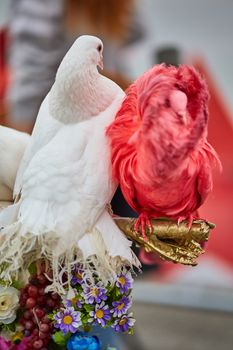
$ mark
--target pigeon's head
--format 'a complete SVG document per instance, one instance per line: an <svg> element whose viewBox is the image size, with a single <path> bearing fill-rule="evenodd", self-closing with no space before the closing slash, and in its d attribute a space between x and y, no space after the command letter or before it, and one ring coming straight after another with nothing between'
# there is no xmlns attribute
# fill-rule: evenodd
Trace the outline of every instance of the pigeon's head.
<svg viewBox="0 0 233 350"><path fill-rule="evenodd" d="M86 119L91 116L95 116L107 108L111 104L118 93L122 93L122 90L112 81L99 73L97 67L103 68L103 44L101 40L94 36L85 35L78 38L73 44L63 59L57 71L56 78L50 92L49 100L50 106L50 112L56 119L74 122Z"/></svg>
<svg viewBox="0 0 233 350"><path fill-rule="evenodd" d="M77 38L69 50L66 54L61 63L57 73L57 77L59 75L66 76L66 80L69 75L73 76L81 74L87 70L92 71L97 71L97 65L103 70L103 44L101 40L94 36L84 35Z"/></svg>
<svg viewBox="0 0 233 350"><path fill-rule="evenodd" d="M78 38L74 43L71 49L73 54L77 55L77 57L88 64L92 64L96 66L99 66L102 70L103 68L103 45L102 41L98 38L94 36L87 35L83 35Z"/></svg>

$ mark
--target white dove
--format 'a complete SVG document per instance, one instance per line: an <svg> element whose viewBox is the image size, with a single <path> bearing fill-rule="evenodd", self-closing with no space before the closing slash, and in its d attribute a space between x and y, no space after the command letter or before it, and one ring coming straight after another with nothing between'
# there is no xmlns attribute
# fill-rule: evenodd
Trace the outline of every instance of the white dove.
<svg viewBox="0 0 233 350"><path fill-rule="evenodd" d="M60 270L62 265L62 272L69 272L74 262L93 262L86 264L108 282L126 262L129 265L140 265L130 248L131 244L116 226L106 208L116 189L116 183L113 182L111 170L110 149L104 130L113 120L125 96L119 86L98 72L97 65L102 66L102 57L103 45L100 39L90 36L79 37L66 55L58 69L54 85L42 104L29 147L26 151L19 173L16 194L21 194L17 203L7 208L0 213L1 240L0 245L0 264L7 261L7 266L1 274L2 278L9 279L27 262L45 255L51 262L54 274L53 289L62 293Z"/></svg>
<svg viewBox="0 0 233 350"><path fill-rule="evenodd" d="M13 190L15 182L16 176L17 171L22 157L26 147L29 143L30 137L28 134L20 132L16 130L6 127L0 125L0 201L13 201Z"/></svg>
<svg viewBox="0 0 233 350"><path fill-rule="evenodd" d="M120 89L115 83L98 73L97 65L103 68L103 56L102 58L103 45L100 39L92 36L85 35L80 37L76 40L63 59L58 69L55 81L51 89L41 104L33 131L30 146L27 148L19 168L14 189L14 196L17 197L20 193L22 187L23 175L32 158L39 149L44 146L55 136L57 132L63 125L76 123L98 114L109 106Z"/></svg>

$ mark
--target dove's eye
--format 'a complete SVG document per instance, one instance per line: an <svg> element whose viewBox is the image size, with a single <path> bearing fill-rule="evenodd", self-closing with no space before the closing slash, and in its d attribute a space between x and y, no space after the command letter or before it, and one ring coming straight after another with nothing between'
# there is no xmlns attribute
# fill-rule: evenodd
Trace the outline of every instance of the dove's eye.
<svg viewBox="0 0 233 350"><path fill-rule="evenodd" d="M102 49L102 47L101 43L100 45L98 45L97 49L100 53Z"/></svg>

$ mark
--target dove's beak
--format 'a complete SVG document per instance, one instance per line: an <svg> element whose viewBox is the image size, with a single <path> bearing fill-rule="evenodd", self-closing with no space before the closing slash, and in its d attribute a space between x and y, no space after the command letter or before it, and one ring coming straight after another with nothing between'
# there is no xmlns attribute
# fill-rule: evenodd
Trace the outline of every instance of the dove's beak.
<svg viewBox="0 0 233 350"><path fill-rule="evenodd" d="M104 67L103 62L103 56L101 52L100 57L98 64L98 66L102 71Z"/></svg>

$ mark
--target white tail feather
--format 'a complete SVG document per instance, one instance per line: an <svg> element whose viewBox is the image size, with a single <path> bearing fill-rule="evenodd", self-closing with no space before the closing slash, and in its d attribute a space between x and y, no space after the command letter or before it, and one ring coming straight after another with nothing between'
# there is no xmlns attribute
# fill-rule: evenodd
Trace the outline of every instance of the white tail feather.
<svg viewBox="0 0 233 350"><path fill-rule="evenodd" d="M108 266L112 265L111 261L118 261L118 266L121 260L122 266L128 264L129 266L133 266L140 267L140 263L139 261L131 249L132 242L129 241L120 230L115 223L109 213L105 210L100 217L97 222L94 229L89 233L85 234L85 236L79 240L78 245L82 252L85 259L95 256L101 261L105 261Z"/></svg>
<svg viewBox="0 0 233 350"><path fill-rule="evenodd" d="M16 222L20 206L19 202L8 206L0 210L0 230L6 226L10 225Z"/></svg>
<svg viewBox="0 0 233 350"><path fill-rule="evenodd" d="M76 264L81 264L84 268L86 277L91 279L93 275L98 275L102 281L106 284L115 280L117 274L120 273L125 266L133 267L134 266L139 267L140 263L131 249L131 243L123 234L116 225L108 212L105 210L98 220L94 228L82 238L78 240L78 234L76 243L71 246L65 244L62 253L59 248L61 237L53 231L44 233L36 234L24 228L23 219L19 214L20 202L4 209L0 213L0 222L2 227L0 230L1 241L0 252L0 264L5 264L5 268L1 272L0 277L8 281L17 276L21 269L26 269L31 262L44 257L50 261L53 272L53 278L52 283L49 287L49 290L57 291L60 294L65 293L62 277L64 273L68 273L68 280L65 284L69 285L72 267ZM37 226L36 220L29 220L30 226L33 227Z"/></svg>
<svg viewBox="0 0 233 350"><path fill-rule="evenodd" d="M121 259L125 259L130 265L134 265L138 267L140 266L140 263L131 249L132 242L128 240L125 236L117 226L109 213L105 210L100 217L97 222L95 226L97 230L101 233L107 252L111 257L121 257Z"/></svg>

